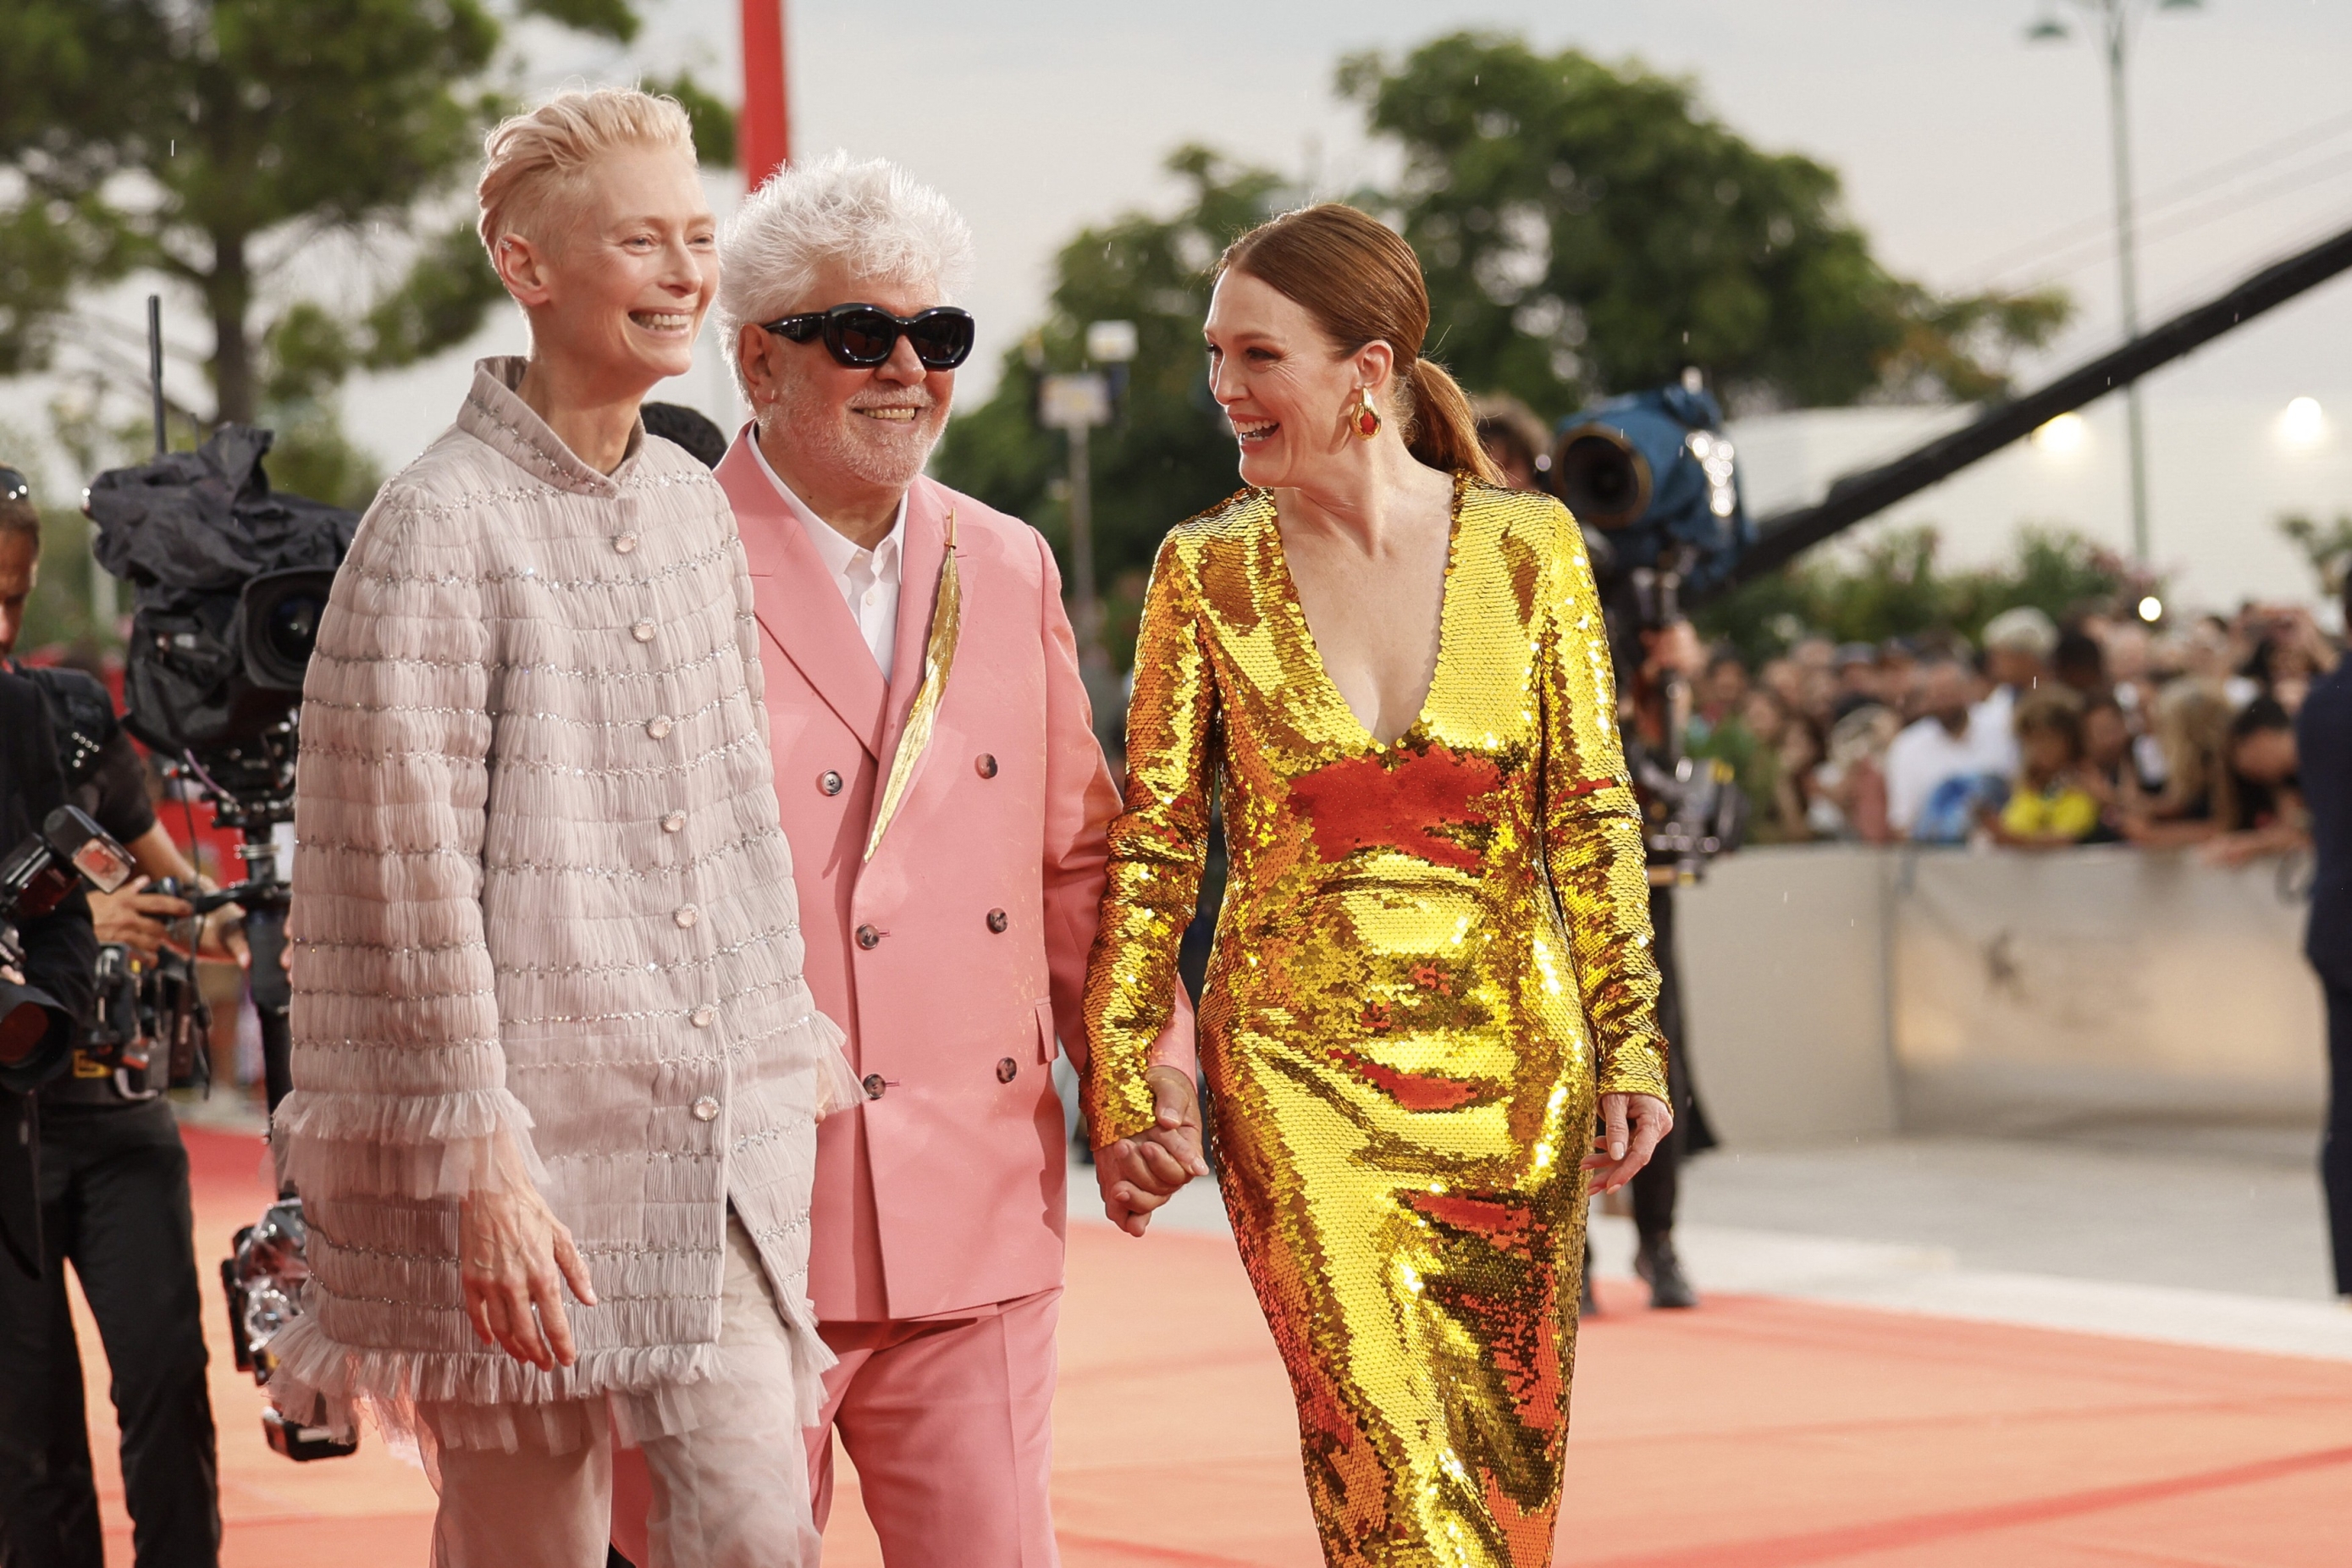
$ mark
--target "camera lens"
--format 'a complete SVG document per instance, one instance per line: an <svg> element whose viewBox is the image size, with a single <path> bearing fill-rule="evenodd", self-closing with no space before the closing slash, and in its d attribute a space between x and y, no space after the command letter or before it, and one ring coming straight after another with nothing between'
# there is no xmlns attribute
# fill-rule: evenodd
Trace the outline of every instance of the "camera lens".
<svg viewBox="0 0 2352 1568"><path fill-rule="evenodd" d="M261 635L273 656L296 664L307 663L315 644L320 618L324 607L323 600L308 595L283 599L272 607Z"/></svg>
<svg viewBox="0 0 2352 1568"><path fill-rule="evenodd" d="M238 637L249 679L256 687L270 691L299 692L331 589L333 574L329 569L288 569L254 577L244 589L239 611L243 624Z"/></svg>
<svg viewBox="0 0 2352 1568"><path fill-rule="evenodd" d="M1551 472L1555 492L1579 520L1604 529L1620 529L1636 521L1651 502L1652 479L1647 463L1620 432L1597 423L1571 430L1564 436Z"/></svg>

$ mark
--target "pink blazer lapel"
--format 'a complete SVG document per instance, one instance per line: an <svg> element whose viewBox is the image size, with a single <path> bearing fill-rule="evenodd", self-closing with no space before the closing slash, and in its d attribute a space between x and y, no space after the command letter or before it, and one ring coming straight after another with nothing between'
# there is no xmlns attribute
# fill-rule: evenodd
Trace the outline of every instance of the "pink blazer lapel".
<svg viewBox="0 0 2352 1568"><path fill-rule="evenodd" d="M812 686L873 756L882 759L887 711L904 711L888 689L832 577L809 542L803 525L777 493L750 447L755 426L746 424L714 475L731 500L753 584L756 617Z"/></svg>
<svg viewBox="0 0 2352 1568"><path fill-rule="evenodd" d="M892 674L880 742L876 751L886 777L924 674L924 658L945 552L949 491L926 478L919 478L909 491L901 560L901 584ZM880 803L882 791L876 791L876 805ZM970 583L963 586L969 603Z"/></svg>

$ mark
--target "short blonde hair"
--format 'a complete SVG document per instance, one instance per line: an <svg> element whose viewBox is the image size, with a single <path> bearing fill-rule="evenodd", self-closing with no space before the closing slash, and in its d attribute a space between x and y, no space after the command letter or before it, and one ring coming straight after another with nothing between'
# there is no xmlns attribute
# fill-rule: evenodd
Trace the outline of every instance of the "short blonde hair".
<svg viewBox="0 0 2352 1568"><path fill-rule="evenodd" d="M480 237L494 258L500 239L510 233L545 241L543 227L550 209L577 186L582 171L593 160L619 147L674 149L695 161L691 122L677 100L629 87L564 90L533 110L505 119L485 137L486 163L478 187Z"/></svg>

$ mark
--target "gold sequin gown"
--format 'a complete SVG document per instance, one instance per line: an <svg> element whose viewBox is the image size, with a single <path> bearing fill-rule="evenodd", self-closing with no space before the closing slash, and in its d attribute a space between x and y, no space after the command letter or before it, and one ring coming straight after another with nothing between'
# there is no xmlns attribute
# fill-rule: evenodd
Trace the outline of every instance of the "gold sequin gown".
<svg viewBox="0 0 2352 1568"><path fill-rule="evenodd" d="M1142 617L1128 732L1129 769L1089 978L1087 1111L1098 1144L1151 1125L1147 1056L1168 1015L1181 938L1194 911L1213 784L1221 790L1231 869L1198 1021L1228 1209L1242 1257L1294 1384L1308 1492L1331 1564L1519 1568L1549 1563L1561 1481L1584 1222L1584 1154L1600 1091L1666 1094L1643 845L1620 748L1602 617L1578 529L1557 501L1457 478L1435 679L1416 723L1389 746L1365 731L1325 672L1282 553L1271 494L1249 491L1172 531L1160 552Z"/></svg>

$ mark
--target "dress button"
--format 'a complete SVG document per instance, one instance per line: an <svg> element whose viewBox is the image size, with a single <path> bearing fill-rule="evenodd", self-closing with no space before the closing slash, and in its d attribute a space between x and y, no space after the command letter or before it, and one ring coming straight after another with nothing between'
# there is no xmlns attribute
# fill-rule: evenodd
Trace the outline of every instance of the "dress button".
<svg viewBox="0 0 2352 1568"><path fill-rule="evenodd" d="M870 1100L882 1099L887 1086L884 1079L878 1073L867 1075L862 1081L862 1087Z"/></svg>
<svg viewBox="0 0 2352 1568"><path fill-rule="evenodd" d="M658 741L667 738L674 729L674 721L668 715L660 715L650 721L646 726L646 731L650 737Z"/></svg>
<svg viewBox="0 0 2352 1568"><path fill-rule="evenodd" d="M707 1095L698 1098L692 1103L691 1113L697 1120L707 1123L716 1120L719 1112L719 1105L715 1098Z"/></svg>
<svg viewBox="0 0 2352 1568"><path fill-rule="evenodd" d="M694 1010L689 1017L693 1026L698 1029L705 1029L712 1026L716 1019L716 1010L710 1005L702 1005Z"/></svg>
<svg viewBox="0 0 2352 1568"><path fill-rule="evenodd" d="M1018 1073L1018 1064L1013 1058L1000 1058L995 1070L998 1080L1002 1083L1011 1083Z"/></svg>
<svg viewBox="0 0 2352 1568"><path fill-rule="evenodd" d="M992 932L1001 934L1008 929L1009 918L1005 910L998 909L989 910L985 918L987 928Z"/></svg>
<svg viewBox="0 0 2352 1568"><path fill-rule="evenodd" d="M691 929L698 922L699 915L698 908L690 903L680 907L674 912L674 919L677 925L683 929Z"/></svg>
<svg viewBox="0 0 2352 1568"><path fill-rule="evenodd" d="M982 753L975 760L975 768L980 776L985 779L994 778L999 772L997 761L992 753Z"/></svg>
<svg viewBox="0 0 2352 1568"><path fill-rule="evenodd" d="M877 946L882 939L882 933L871 924L864 924L856 929L856 939L860 948L870 951Z"/></svg>
<svg viewBox="0 0 2352 1568"><path fill-rule="evenodd" d="M661 826L666 833L676 834L682 831L687 822L687 814L682 811L673 811L662 819Z"/></svg>
<svg viewBox="0 0 2352 1568"><path fill-rule="evenodd" d="M839 795L844 787L844 782L841 775L835 771L827 770L819 776L818 786L823 794L828 796Z"/></svg>
<svg viewBox="0 0 2352 1568"><path fill-rule="evenodd" d="M614 538L613 546L616 552L625 555L631 553L636 549L639 542L638 536L634 532L625 532Z"/></svg>
<svg viewBox="0 0 2352 1568"><path fill-rule="evenodd" d="M641 620L631 626L631 636L641 644L649 643L653 640L656 634L656 626L651 620Z"/></svg>

